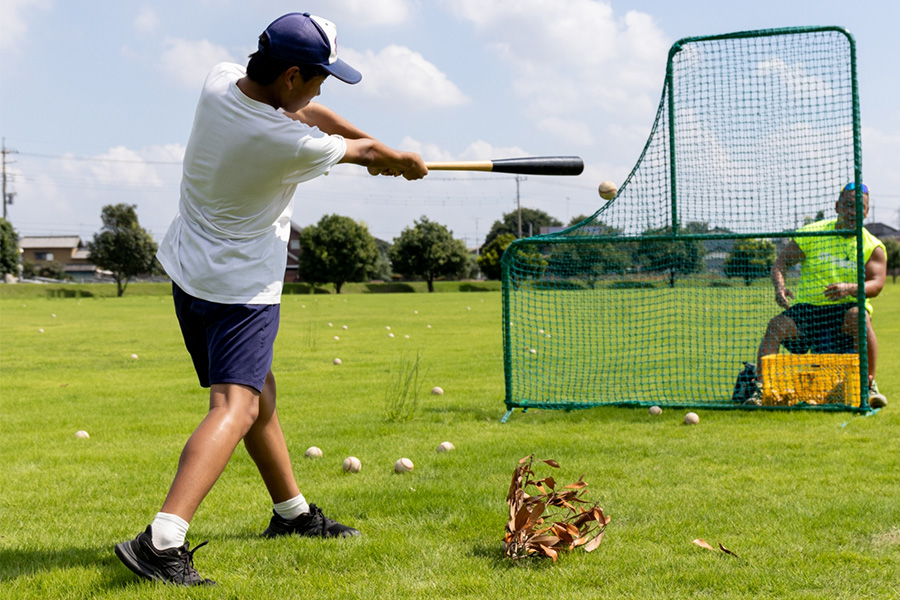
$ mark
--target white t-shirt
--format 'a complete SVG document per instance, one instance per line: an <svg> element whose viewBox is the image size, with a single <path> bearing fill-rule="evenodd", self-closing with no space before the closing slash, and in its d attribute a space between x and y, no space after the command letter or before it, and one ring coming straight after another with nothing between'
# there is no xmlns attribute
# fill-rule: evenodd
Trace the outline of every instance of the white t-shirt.
<svg viewBox="0 0 900 600"><path fill-rule="evenodd" d="M223 62L212 69L204 85L184 158L179 210L160 247L157 257L171 279L188 294L205 300L227 304L279 304L285 271L294 193L297 184L324 174L345 155L347 142L340 136L328 135L316 128L291 119L271 106L248 98L235 84L246 72L243 66Z"/></svg>

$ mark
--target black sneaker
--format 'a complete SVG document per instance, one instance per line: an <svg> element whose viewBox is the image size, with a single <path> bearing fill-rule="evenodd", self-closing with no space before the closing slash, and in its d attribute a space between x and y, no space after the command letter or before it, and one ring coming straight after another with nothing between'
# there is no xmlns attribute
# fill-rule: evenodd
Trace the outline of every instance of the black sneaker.
<svg viewBox="0 0 900 600"><path fill-rule="evenodd" d="M314 504L309 504L309 513L300 515L292 520L285 519L273 511L273 516L268 527L263 533L262 537L271 538L293 534L310 537L353 537L362 535L357 529L344 525L324 516L321 509Z"/></svg>
<svg viewBox="0 0 900 600"><path fill-rule="evenodd" d="M185 586L206 585L215 585L213 580L201 578L193 564L193 555L195 551L209 542L205 541L192 550L188 550L188 542L180 547L162 550L158 550L153 546L151 529L149 525L145 532L138 535L135 539L115 545L115 553L122 563L139 576L151 580Z"/></svg>

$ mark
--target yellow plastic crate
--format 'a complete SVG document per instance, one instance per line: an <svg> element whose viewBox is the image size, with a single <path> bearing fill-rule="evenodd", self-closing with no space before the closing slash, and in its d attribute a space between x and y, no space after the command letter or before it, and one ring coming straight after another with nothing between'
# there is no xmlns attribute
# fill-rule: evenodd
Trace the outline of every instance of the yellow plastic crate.
<svg viewBox="0 0 900 600"><path fill-rule="evenodd" d="M764 405L792 405L803 403L814 405L827 404L842 404L860 407L859 356L854 354L826 354L786 355L774 354L762 357L761 371L764 384L761 397Z"/></svg>

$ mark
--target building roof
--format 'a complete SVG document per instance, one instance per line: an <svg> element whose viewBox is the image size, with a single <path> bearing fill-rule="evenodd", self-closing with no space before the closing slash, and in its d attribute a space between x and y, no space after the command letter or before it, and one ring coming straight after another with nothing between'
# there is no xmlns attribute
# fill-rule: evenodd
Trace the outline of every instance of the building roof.
<svg viewBox="0 0 900 600"><path fill-rule="evenodd" d="M900 231L886 224L878 222L866 224L865 227L871 234L880 239L885 238L900 238Z"/></svg>
<svg viewBox="0 0 900 600"><path fill-rule="evenodd" d="M67 248L68 249L82 247L82 242L79 236L37 236L33 237L23 237L19 239L19 247L23 249Z"/></svg>

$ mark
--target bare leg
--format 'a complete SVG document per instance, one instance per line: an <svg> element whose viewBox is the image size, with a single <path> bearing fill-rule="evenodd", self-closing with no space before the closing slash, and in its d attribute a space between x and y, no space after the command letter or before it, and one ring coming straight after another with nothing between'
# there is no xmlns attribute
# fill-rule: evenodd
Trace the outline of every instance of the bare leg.
<svg viewBox="0 0 900 600"><path fill-rule="evenodd" d="M870 386L875 377L878 349L878 343L869 314L867 312L866 317L866 324L868 376ZM848 310L842 324L842 333L851 336L854 341L854 348L858 353L857 317L859 309L854 307Z"/></svg>
<svg viewBox="0 0 900 600"><path fill-rule="evenodd" d="M761 358L765 356L777 354L783 341L797 338L800 334L793 320L785 315L780 314L769 321L766 333L759 347L757 355L757 368L756 373L757 383L761 388L763 383Z"/></svg>
<svg viewBox="0 0 900 600"><path fill-rule="evenodd" d="M289 454L276 412L276 386L274 377L271 370L267 376L260 398L259 407L259 416L244 438L245 447L256 465L274 503L284 502L300 494L293 472Z"/></svg>
<svg viewBox="0 0 900 600"><path fill-rule="evenodd" d="M179 460L178 470L160 512L174 514L189 522L202 501L223 471L237 445L250 429L256 420L259 409L259 395L252 388L235 384L214 384L210 391L210 410L186 443Z"/></svg>

